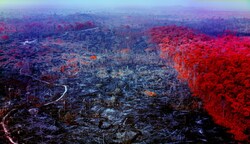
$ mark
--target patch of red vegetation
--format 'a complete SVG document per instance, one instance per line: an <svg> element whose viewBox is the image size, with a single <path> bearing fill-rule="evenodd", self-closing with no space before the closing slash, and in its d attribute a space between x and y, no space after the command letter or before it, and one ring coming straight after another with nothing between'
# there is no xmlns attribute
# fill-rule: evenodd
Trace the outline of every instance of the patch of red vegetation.
<svg viewBox="0 0 250 144"><path fill-rule="evenodd" d="M7 35L2 35L1 38L3 40L9 40L9 36Z"/></svg>
<svg viewBox="0 0 250 144"><path fill-rule="evenodd" d="M95 55L93 55L91 56L90 57L91 60L96 60L97 58L97 56Z"/></svg>
<svg viewBox="0 0 250 144"><path fill-rule="evenodd" d="M73 62L71 61L67 61L67 64L66 65L62 65L60 68L60 72L65 74L65 75L70 78L77 77L75 76L79 73L80 69L80 66L79 68L78 62L74 61Z"/></svg>
<svg viewBox="0 0 250 144"><path fill-rule="evenodd" d="M153 28L150 32L153 42L158 43L161 51L161 57L166 58L171 60L179 74L179 78L188 82L194 96L200 97L204 103L204 107L214 119L216 123L226 127L230 129L229 132L233 133L236 140L244 140L249 142L250 133L246 131L250 131L250 61L250 40L248 39L229 35L217 38L213 38L202 34L198 34L191 30L186 28L174 26L167 26L165 27Z"/></svg>
<svg viewBox="0 0 250 144"><path fill-rule="evenodd" d="M53 82L59 79L60 77L58 75L48 74L44 74L46 75L42 75L40 78L41 80L49 82Z"/></svg>

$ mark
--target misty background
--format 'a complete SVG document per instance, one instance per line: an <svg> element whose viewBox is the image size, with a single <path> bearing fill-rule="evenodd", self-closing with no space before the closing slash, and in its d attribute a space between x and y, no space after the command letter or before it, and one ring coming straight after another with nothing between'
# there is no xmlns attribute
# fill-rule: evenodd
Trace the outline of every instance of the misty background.
<svg viewBox="0 0 250 144"><path fill-rule="evenodd" d="M41 7L42 8L81 8L90 9L113 8L127 7L134 8L144 8L167 7L173 6L186 7L192 7L212 10L216 10L239 11L249 11L250 9L250 2L247 0L90 0L72 0L68 1L64 0L65 1L59 0L6 0L0 0L0 8L37 8Z"/></svg>

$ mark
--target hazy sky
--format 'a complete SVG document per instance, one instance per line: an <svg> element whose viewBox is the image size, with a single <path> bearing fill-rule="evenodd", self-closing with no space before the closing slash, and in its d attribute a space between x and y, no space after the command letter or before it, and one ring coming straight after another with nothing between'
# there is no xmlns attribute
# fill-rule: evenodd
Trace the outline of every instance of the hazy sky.
<svg viewBox="0 0 250 144"><path fill-rule="evenodd" d="M103 8L112 7L130 6L137 7L146 7L167 6L173 6L177 5L178 6L195 7L199 7L212 9L233 10L250 10L250 0L0 0L0 7L33 7L38 6L44 7L48 6L55 7L81 7L96 8L105 7Z"/></svg>

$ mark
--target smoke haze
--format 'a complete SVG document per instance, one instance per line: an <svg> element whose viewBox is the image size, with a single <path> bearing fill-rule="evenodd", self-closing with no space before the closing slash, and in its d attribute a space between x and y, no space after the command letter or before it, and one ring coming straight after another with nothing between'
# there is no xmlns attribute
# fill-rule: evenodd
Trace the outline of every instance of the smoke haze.
<svg viewBox="0 0 250 144"><path fill-rule="evenodd" d="M72 0L68 1L64 0L23 0L0 0L0 7L9 8L20 8L39 7L43 7L64 8L87 8L91 9L104 8L115 8L124 7L145 8L162 7L173 6L192 7L203 8L215 10L249 10L250 6L249 1L247 0L118 0L83 0Z"/></svg>

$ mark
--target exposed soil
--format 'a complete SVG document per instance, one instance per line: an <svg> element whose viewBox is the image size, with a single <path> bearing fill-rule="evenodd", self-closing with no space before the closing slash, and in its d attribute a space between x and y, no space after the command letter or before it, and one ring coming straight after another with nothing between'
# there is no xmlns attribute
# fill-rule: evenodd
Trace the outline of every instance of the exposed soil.
<svg viewBox="0 0 250 144"><path fill-rule="evenodd" d="M4 87L5 91L2 89L1 95L2 107L12 108L16 108L7 119L8 126L12 137L20 143L125 143L209 143L213 142L218 143L234 143L229 134L222 128L214 124L212 120L202 109L202 103L197 99L192 96L186 84L178 80L176 71L172 68L162 64L160 59L156 58L149 61L149 55L134 54L131 56L127 55L123 61L115 61L110 60L99 67L94 65L78 73L76 77L59 80L69 88L64 98L55 104L43 106L42 103L48 102L59 97L63 91L62 87L50 85L40 82L28 76L17 74L2 74L1 79L1 87ZM8 100L7 94L20 90L19 95L13 96ZM133 57L146 57L138 61L129 62L128 57L134 59ZM158 53L151 53L152 57L156 57ZM5 138L3 135L1 142L6 142ZM41 103L41 105L36 104Z"/></svg>

